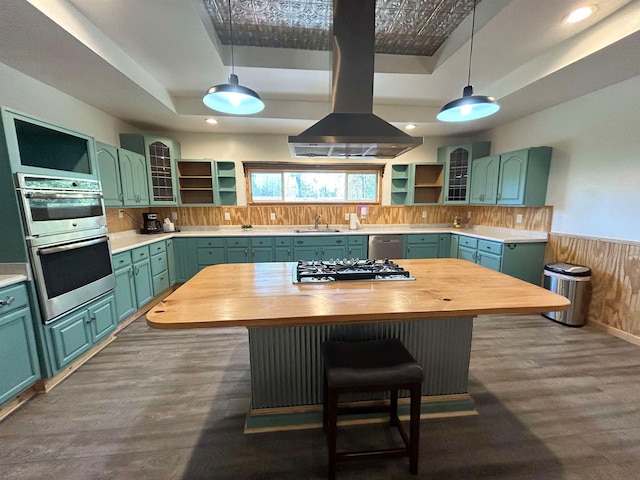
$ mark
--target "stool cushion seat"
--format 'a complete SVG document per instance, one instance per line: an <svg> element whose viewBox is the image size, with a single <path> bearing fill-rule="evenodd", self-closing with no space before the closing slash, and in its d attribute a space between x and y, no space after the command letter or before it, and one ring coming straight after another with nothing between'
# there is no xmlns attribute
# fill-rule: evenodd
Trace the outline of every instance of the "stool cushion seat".
<svg viewBox="0 0 640 480"><path fill-rule="evenodd" d="M343 341L328 341L322 344L322 351L324 359L327 385L331 388L404 384L423 381L423 371L421 367L406 349L399 339L383 339L377 340L353 342Z"/></svg>

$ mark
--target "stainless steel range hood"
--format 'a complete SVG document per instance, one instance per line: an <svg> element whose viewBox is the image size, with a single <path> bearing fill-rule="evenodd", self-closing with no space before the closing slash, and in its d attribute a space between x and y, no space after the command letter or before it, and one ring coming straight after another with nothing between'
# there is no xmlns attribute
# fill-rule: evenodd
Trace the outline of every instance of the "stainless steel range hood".
<svg viewBox="0 0 640 480"><path fill-rule="evenodd" d="M322 119L299 135L287 137L292 157L315 158L322 157L393 158L423 144L423 137L412 137L372 113L375 48L375 0L334 0L333 29L332 104L332 113Z"/></svg>

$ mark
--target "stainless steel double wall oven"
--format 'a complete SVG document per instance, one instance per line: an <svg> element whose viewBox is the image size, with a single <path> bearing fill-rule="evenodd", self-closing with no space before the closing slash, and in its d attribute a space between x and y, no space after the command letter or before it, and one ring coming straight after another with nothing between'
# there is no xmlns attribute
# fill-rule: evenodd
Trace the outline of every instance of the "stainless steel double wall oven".
<svg viewBox="0 0 640 480"><path fill-rule="evenodd" d="M97 180L79 179L38 175L17 174L17 188L22 210L27 244L44 322L50 323L63 314L114 289L115 283L104 207L100 184Z"/></svg>

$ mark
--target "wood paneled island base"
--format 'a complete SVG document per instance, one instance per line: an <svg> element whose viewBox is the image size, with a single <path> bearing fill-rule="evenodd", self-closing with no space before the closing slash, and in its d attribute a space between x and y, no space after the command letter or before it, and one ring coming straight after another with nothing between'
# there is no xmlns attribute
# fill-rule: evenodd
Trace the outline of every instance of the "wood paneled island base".
<svg viewBox="0 0 640 480"><path fill-rule="evenodd" d="M571 304L566 298L528 283L463 260L453 259L395 260L414 276L416 280L398 281L349 281L293 284L294 263L224 264L207 267L146 313L148 326L161 329L206 328L241 326L248 327L252 393L250 418L258 419L256 431L274 423L265 419L264 413L308 412L311 406L321 404L322 370L319 349L325 339L364 339L394 337L401 339L425 370L424 397L455 401L463 409L473 409L473 402L465 402L474 316L493 313L512 314L564 310ZM319 422L305 418L301 423L319 426ZM289 423L292 418L284 416L283 423ZM370 399L354 396L353 401Z"/></svg>

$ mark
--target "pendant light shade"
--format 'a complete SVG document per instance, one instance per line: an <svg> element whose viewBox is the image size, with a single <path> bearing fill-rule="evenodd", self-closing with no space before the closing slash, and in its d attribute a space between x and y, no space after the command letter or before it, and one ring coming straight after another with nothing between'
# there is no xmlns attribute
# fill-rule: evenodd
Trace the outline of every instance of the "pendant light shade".
<svg viewBox="0 0 640 480"><path fill-rule="evenodd" d="M462 97L452 101L443 106L437 117L438 120L446 122L453 122L473 120L489 116L497 112L500 107L493 97L478 95L473 95L473 87L469 85L464 88Z"/></svg>
<svg viewBox="0 0 640 480"><path fill-rule="evenodd" d="M497 112L501 108L493 97L478 95L473 95L473 88L470 84L473 43L475 24L476 1L474 0L469 60L468 79L467 85L463 90L463 96L444 105L437 116L438 120L446 122L457 122L473 120L489 116Z"/></svg>
<svg viewBox="0 0 640 480"><path fill-rule="evenodd" d="M235 73L235 67L233 45L233 38L231 0L228 0L231 47L232 72L229 76L229 80L227 84L221 84L210 87L203 98L203 103L208 107L212 109L223 113L244 115L257 113L263 110L265 106L259 95L254 91L246 87L239 85L238 77Z"/></svg>
<svg viewBox="0 0 640 480"><path fill-rule="evenodd" d="M203 97L203 103L208 107L219 112L231 114L252 114L257 113L263 110L265 105L256 92L246 87L239 85L237 75L230 74L228 83L212 86Z"/></svg>

